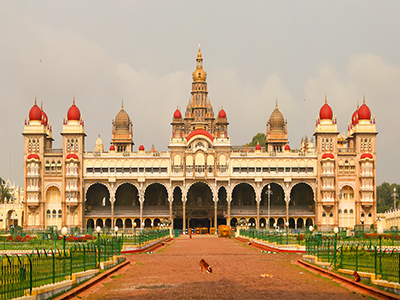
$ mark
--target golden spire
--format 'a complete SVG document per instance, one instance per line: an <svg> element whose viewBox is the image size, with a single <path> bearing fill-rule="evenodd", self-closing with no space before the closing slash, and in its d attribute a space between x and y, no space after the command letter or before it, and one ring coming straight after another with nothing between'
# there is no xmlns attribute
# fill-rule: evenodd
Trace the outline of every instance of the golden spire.
<svg viewBox="0 0 400 300"><path fill-rule="evenodd" d="M73 96L73 106L75 106L75 96Z"/></svg>
<svg viewBox="0 0 400 300"><path fill-rule="evenodd" d="M327 104L327 95L325 93L325 104Z"/></svg>
<svg viewBox="0 0 400 300"><path fill-rule="evenodd" d="M275 109L278 109L278 105L277 96L276 98L276 105Z"/></svg>
<svg viewBox="0 0 400 300"><path fill-rule="evenodd" d="M122 98L121 110L124 110L123 100Z"/></svg>

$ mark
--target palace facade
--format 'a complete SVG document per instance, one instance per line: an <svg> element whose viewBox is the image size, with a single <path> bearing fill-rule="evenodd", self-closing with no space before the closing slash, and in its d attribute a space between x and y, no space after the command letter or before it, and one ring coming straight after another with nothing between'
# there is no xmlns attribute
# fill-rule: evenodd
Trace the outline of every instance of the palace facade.
<svg viewBox="0 0 400 300"><path fill-rule="evenodd" d="M105 149L100 135L92 151L86 150L84 120L74 100L63 121L62 149L52 148L52 129L45 112L35 103L25 121L24 135L24 214L23 223L25 228L46 228L50 226L92 227L101 226L125 228L140 227L152 227L172 223L174 228L185 229L189 227L214 227L221 224L235 225L244 222L257 228L278 226L298 229L315 224L321 229L335 227L352 227L357 224L374 224L376 219L376 130L375 121L365 101L352 115L347 134L340 135L337 129L337 121L326 99L319 112L316 122L314 137L309 140L304 138L297 150L289 147L287 123L277 105L267 121L266 144L254 147L232 146L229 138L227 113L222 108L216 116L208 96L206 74L203 68L202 54L199 48L196 61L196 68L192 75L191 97L184 113L177 109L172 116L172 133L167 151L157 151L153 147L147 152L142 144L134 151L132 121L122 105L112 124L112 136L110 149Z"/></svg>

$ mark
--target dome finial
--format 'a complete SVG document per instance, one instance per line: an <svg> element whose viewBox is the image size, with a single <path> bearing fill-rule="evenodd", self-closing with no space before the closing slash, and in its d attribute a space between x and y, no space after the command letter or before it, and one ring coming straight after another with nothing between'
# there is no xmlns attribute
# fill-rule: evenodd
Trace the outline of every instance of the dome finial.
<svg viewBox="0 0 400 300"><path fill-rule="evenodd" d="M35 105L37 105L37 98L35 94Z"/></svg>
<svg viewBox="0 0 400 300"><path fill-rule="evenodd" d="M73 104L75 107L75 96L73 94Z"/></svg>
<svg viewBox="0 0 400 300"><path fill-rule="evenodd" d="M325 104L327 104L327 95L325 93Z"/></svg>
<svg viewBox="0 0 400 300"><path fill-rule="evenodd" d="M278 101L276 96L276 107L274 108L278 109Z"/></svg>
<svg viewBox="0 0 400 300"><path fill-rule="evenodd" d="M365 103L365 93L363 96L363 106Z"/></svg>
<svg viewBox="0 0 400 300"><path fill-rule="evenodd" d="M359 108L359 101L357 99L357 111Z"/></svg>
<svg viewBox="0 0 400 300"><path fill-rule="evenodd" d="M124 110L123 100L122 98L121 109L122 110Z"/></svg>

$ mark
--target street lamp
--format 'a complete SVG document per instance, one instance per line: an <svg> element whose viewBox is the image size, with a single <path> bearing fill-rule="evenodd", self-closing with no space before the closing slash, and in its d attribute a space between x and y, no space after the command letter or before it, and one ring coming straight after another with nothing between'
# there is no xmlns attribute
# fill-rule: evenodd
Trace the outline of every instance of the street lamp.
<svg viewBox="0 0 400 300"><path fill-rule="evenodd" d="M334 232L335 236L334 243L334 267L336 270L337 266L337 235L339 231L338 227L334 227Z"/></svg>
<svg viewBox="0 0 400 300"><path fill-rule="evenodd" d="M380 244L379 249L380 249L379 252L380 253L379 257L380 269L380 273L382 273L382 265L381 261L382 253L382 244L381 246L382 235L384 231L382 226L380 225L379 224L377 231L377 233L379 237L379 246Z"/></svg>
<svg viewBox="0 0 400 300"><path fill-rule="evenodd" d="M133 222L134 232L134 242L136 246L136 229L137 223L135 222Z"/></svg>
<svg viewBox="0 0 400 300"><path fill-rule="evenodd" d="M115 229L115 234L117 237L118 233L118 228L119 230L118 226L115 226L114 231Z"/></svg>
<svg viewBox="0 0 400 300"><path fill-rule="evenodd" d="M270 226L270 198L273 193L273 190L272 192L270 184L268 184L266 193L268 196L268 216L267 227L269 232Z"/></svg>
<svg viewBox="0 0 400 300"><path fill-rule="evenodd" d="M69 232L72 232L70 231L71 221L71 203L70 203L72 195L71 192L67 192L68 206L68 213L69 217L68 228Z"/></svg>
<svg viewBox="0 0 400 300"><path fill-rule="evenodd" d="M65 257L66 238L68 234L68 230L67 227L63 227L61 231L61 233L63 237L63 253Z"/></svg>
<svg viewBox="0 0 400 300"><path fill-rule="evenodd" d="M98 235L98 240L97 238L98 244L98 264L100 268L100 236L101 228L102 227L98 226L96 227L96 231Z"/></svg>
<svg viewBox="0 0 400 300"><path fill-rule="evenodd" d="M396 189L394 186L392 196L393 197L394 205L394 219L395 223L394 226L397 226L396 211L396 198L398 194L396 193Z"/></svg>
<svg viewBox="0 0 400 300"><path fill-rule="evenodd" d="M286 237L287 243L285 244L288 244L288 234L289 226L289 222L287 222L285 223L286 227Z"/></svg>

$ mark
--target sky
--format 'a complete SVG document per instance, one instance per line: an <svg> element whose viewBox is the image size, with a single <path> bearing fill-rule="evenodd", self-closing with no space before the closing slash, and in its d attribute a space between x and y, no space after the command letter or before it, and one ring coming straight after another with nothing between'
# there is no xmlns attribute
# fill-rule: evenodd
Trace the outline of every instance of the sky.
<svg viewBox="0 0 400 300"><path fill-rule="evenodd" d="M344 134L358 103L362 104L364 95L372 114L376 116L377 138L377 184L400 182L400 100L400 1L104 1L8 1L0 0L0 176L23 186L23 138L24 120L37 97L53 126L54 148L61 148L62 121L72 103L73 96L85 120L86 150L93 151L99 133L107 150L111 139L112 121L120 110L122 101L133 123L135 151L142 142L147 151L153 145L160 151L167 151L172 130L170 125L174 111L178 106L183 114L190 97L192 77L199 44L203 55L203 64L207 77L209 96L216 115L223 106L230 124L228 130L232 145L242 145L251 141L252 137L259 132L266 133L266 123L275 107L275 100L288 124L288 137L291 148L299 148L302 137L312 138L315 128L315 121L326 97L337 118L339 131Z"/></svg>

